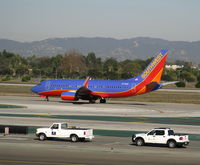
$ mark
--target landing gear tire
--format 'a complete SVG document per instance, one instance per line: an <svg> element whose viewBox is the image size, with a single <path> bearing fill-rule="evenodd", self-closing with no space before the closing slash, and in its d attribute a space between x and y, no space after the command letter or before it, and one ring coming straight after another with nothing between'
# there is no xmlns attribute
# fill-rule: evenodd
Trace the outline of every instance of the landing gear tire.
<svg viewBox="0 0 200 165"><path fill-rule="evenodd" d="M102 98L104 99L100 99L100 103L106 103L106 99Z"/></svg>

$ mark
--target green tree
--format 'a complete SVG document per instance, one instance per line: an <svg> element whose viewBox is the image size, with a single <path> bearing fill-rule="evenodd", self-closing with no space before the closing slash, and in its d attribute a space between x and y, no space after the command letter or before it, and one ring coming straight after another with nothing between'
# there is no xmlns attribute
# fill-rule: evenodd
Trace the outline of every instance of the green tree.
<svg viewBox="0 0 200 165"><path fill-rule="evenodd" d="M195 86L196 88L200 88L200 81L196 83Z"/></svg>
<svg viewBox="0 0 200 165"><path fill-rule="evenodd" d="M167 81L173 81L177 80L177 75L175 70L171 69L166 69L163 71L162 80Z"/></svg>
<svg viewBox="0 0 200 165"><path fill-rule="evenodd" d="M57 80L58 77L62 77L62 72L61 74L62 70L60 68L61 65L63 60L63 56L62 55L58 55L56 56L51 58L53 70L54 79L55 77Z"/></svg>
<svg viewBox="0 0 200 165"><path fill-rule="evenodd" d="M134 61L126 60L120 63L120 68L121 78L124 79L131 78L135 76L139 76L137 75L141 74L142 70L141 66L136 62Z"/></svg>
<svg viewBox="0 0 200 165"><path fill-rule="evenodd" d="M72 78L72 77L74 78L78 78L83 76L87 74L87 70L88 70L86 62L86 57L80 54L79 52L75 51L69 51L71 52L67 52L63 58L62 63L60 67L60 68L63 72L63 76L66 77L66 76ZM75 75L78 77L75 77L72 75L76 73L80 73Z"/></svg>
<svg viewBox="0 0 200 165"><path fill-rule="evenodd" d="M185 87L186 85L186 83L182 81L178 82L175 84L177 87Z"/></svg>
<svg viewBox="0 0 200 165"><path fill-rule="evenodd" d="M28 70L26 66L25 65L21 65L17 67L16 70L16 75L20 77L21 77L26 74L28 74Z"/></svg>
<svg viewBox="0 0 200 165"><path fill-rule="evenodd" d="M181 72L180 76L182 80L184 80L188 82L193 82L197 79L196 78L192 73L187 71L182 71L184 72Z"/></svg>
<svg viewBox="0 0 200 165"><path fill-rule="evenodd" d="M103 65L103 69L104 75L106 79L118 79L118 63L116 59L112 58L108 58L108 60L107 58Z"/></svg>

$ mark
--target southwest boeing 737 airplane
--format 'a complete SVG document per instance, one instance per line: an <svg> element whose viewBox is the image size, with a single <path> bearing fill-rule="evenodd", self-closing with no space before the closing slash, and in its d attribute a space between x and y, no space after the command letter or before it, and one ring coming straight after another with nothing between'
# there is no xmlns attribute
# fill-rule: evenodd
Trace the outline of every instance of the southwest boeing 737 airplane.
<svg viewBox="0 0 200 165"><path fill-rule="evenodd" d="M162 83L160 82L165 63L168 52L167 50L161 50L159 54L156 56L154 58L141 75L125 80L92 80L88 77L86 80L76 79L56 79L43 81L37 85L31 88L32 92L34 92L43 97L46 97L47 101L49 96L60 96L63 100L67 100L76 101L80 99L85 100L89 100L90 103L95 103L96 99L100 99L100 103L106 103L106 98L110 98L127 97L135 95L135 96L143 94L160 89L162 86L170 84L176 82L172 82Z"/></svg>

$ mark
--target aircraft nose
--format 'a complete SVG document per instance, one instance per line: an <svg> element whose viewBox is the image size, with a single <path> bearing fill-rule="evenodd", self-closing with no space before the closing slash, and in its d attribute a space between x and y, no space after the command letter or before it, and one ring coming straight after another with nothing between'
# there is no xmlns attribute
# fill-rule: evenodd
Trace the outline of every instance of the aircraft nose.
<svg viewBox="0 0 200 165"><path fill-rule="evenodd" d="M31 91L35 93L37 93L37 86L35 86L31 88Z"/></svg>

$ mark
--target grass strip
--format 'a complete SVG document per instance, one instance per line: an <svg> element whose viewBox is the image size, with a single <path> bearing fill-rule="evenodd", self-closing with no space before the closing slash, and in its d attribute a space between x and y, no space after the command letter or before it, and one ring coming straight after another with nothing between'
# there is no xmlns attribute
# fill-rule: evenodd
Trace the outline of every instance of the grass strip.
<svg viewBox="0 0 200 165"><path fill-rule="evenodd" d="M166 124L185 125L200 125L200 117L178 117L174 118L170 117L129 117L111 116L88 116L70 115L50 115L24 114L12 114L0 113L0 116L13 117L22 117L41 118L45 118L64 119L68 119L85 120L104 121L124 122L137 123L153 123Z"/></svg>
<svg viewBox="0 0 200 165"><path fill-rule="evenodd" d="M0 108L27 108L25 106L11 105L4 104L0 104Z"/></svg>

